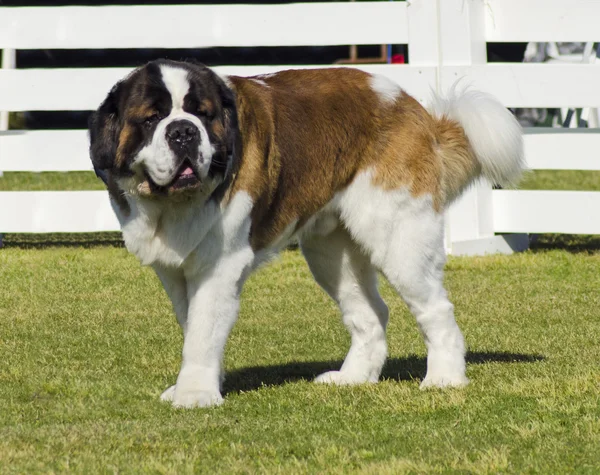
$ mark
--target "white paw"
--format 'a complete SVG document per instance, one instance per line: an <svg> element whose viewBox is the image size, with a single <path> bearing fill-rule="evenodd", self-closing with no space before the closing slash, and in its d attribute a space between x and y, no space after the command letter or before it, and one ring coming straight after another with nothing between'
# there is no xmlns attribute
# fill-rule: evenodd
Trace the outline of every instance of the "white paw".
<svg viewBox="0 0 600 475"><path fill-rule="evenodd" d="M451 376L447 375L441 375L431 376L428 374L425 378L420 385L420 389L424 389L436 387L438 388L453 387L461 387L465 386L469 384L469 380L464 374Z"/></svg>
<svg viewBox="0 0 600 475"><path fill-rule="evenodd" d="M218 391L196 390L189 389L181 391L174 390L172 400L173 407L180 408L185 408L208 407L221 405L224 401L222 396Z"/></svg>
<svg viewBox="0 0 600 475"><path fill-rule="evenodd" d="M361 384L370 381L366 378L357 376L339 371L329 371L317 376L314 380L315 383L333 384L340 385L352 385Z"/></svg>
<svg viewBox="0 0 600 475"><path fill-rule="evenodd" d="M161 394L160 399L162 401L168 402L172 402L176 386L174 385L173 385L168 388Z"/></svg>

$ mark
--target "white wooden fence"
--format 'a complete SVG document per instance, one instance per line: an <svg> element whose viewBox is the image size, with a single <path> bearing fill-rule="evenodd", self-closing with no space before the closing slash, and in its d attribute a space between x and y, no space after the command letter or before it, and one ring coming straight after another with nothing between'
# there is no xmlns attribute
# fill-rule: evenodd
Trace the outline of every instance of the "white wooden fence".
<svg viewBox="0 0 600 475"><path fill-rule="evenodd" d="M361 69L386 75L426 104L431 90L446 91L455 80L463 76L477 88L495 94L507 107L596 107L600 105L600 64L486 64L486 42L535 41L592 41L600 39L600 3L583 0L415 0L405 2L326 3L273 5L54 7L0 8L0 48L5 50L4 68L0 70L0 111L55 110L91 110L97 107L113 84L129 71L122 68L43 69L11 69L10 54L17 49L76 48L197 48L217 46L284 46L364 44L409 44L410 65L361 65ZM474 188L448 212L447 247L452 253L476 253L508 250L506 239L494 233L528 233L551 232L600 234L600 193L582 192L493 190L485 183ZM83 232L118 230L105 192L81 191L73 192L0 192L0 232ZM90 170L86 130L55 131L0 131L0 171L63 171ZM600 136L595 129L530 129L526 136L526 156L531 169L573 169L600 170ZM219 72L245 75L270 72L284 67L246 66L218 67Z"/></svg>

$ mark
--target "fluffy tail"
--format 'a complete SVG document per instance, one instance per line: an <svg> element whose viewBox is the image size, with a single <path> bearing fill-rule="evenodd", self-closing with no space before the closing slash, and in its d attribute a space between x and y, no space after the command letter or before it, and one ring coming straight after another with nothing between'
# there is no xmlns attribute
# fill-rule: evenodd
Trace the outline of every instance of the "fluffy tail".
<svg viewBox="0 0 600 475"><path fill-rule="evenodd" d="M491 95L471 90L458 92L455 85L445 99L436 95L429 108L429 112L438 119L439 128L442 129L442 140L444 136L443 129L448 129L449 123L457 122L462 128L468 140L469 153L478 163L475 173L471 175L471 180L481 174L493 184L506 187L517 184L525 167L522 134L522 129L512 114L497 100ZM443 164L449 168L466 165L464 160L452 160L448 163ZM449 144L445 155L453 156L462 150L450 150L459 144ZM448 170L450 176L465 175L458 170ZM451 188L462 188L469 183L450 184ZM442 141L441 146L445 145Z"/></svg>

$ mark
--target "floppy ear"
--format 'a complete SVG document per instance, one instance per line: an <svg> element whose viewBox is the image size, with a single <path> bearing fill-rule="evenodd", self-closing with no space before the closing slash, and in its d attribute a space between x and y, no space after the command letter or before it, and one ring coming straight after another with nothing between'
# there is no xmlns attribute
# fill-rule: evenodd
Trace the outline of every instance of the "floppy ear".
<svg viewBox="0 0 600 475"><path fill-rule="evenodd" d="M188 62L188 65L195 70L196 77L201 81L216 84L218 93L223 109L224 118L223 120L226 133L226 138L227 156L233 155L236 149L239 153L240 148L237 110L235 94L231 88L227 86L225 80L211 69L207 67L203 64L192 60Z"/></svg>
<svg viewBox="0 0 600 475"><path fill-rule="evenodd" d="M120 81L112 89L97 111L91 115L88 122L90 141L90 155L95 171L100 178L106 174L101 171L113 168L118 144L118 136L120 127L118 115L118 105L122 84Z"/></svg>
<svg viewBox="0 0 600 475"><path fill-rule="evenodd" d="M233 155L237 149L238 154L240 149L240 139L238 125L238 119L235 93L228 87L223 79L214 73L215 79L218 85L219 93L224 112L224 124L227 135L226 139L227 147L227 155Z"/></svg>

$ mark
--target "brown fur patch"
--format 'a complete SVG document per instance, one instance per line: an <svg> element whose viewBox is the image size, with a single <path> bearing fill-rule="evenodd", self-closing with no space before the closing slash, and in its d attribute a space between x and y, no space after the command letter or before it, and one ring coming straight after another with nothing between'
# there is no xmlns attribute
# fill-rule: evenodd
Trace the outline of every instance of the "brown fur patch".
<svg viewBox="0 0 600 475"><path fill-rule="evenodd" d="M125 123L119 134L117 150L115 158L115 164L118 168L123 165L129 155L131 150L134 148L139 137L137 128L140 125L133 125L136 123L140 123L156 114L157 112L148 101L140 103L135 103L129 107L123 112L126 119ZM149 100L150 98L145 99Z"/></svg>
<svg viewBox="0 0 600 475"><path fill-rule="evenodd" d="M469 183L481 173L481 166L476 158L462 127L456 122L445 117L437 120L435 126L436 136L440 144L438 151L441 160L442 166L441 170L442 200L444 204L450 202L459 196L459 195Z"/></svg>
<svg viewBox="0 0 600 475"><path fill-rule="evenodd" d="M209 117L207 124L211 138L217 143L213 163L225 169L229 154L236 151L231 173L214 199L223 199L223 205L239 191L246 191L254 201L250 240L255 251L275 241L293 223L300 227L354 180L356 175L370 169L373 173L373 185L389 190L406 188L413 196L431 195L435 209L440 212L479 172L479 166L461 127L449 119L433 117L412 97L400 92L396 98L382 97L373 87L373 75L349 67L317 70L290 70L271 75L252 78L230 77L229 83L235 93L239 137L231 132L235 120L233 109L227 108L221 118L216 85L209 80L204 86L211 91L212 96L201 99L200 107ZM155 113L151 95L144 92L144 74L140 74L134 85L131 106L124 112L125 124L119 132L115 163L116 171L130 157L139 139L140 130L136 123ZM131 193L140 196L152 196L155 189L140 175L136 187Z"/></svg>
<svg viewBox="0 0 600 475"><path fill-rule="evenodd" d="M221 139L225 137L226 132L224 127L222 123L218 121L213 121L210 125L211 129L215 136L219 137Z"/></svg>
<svg viewBox="0 0 600 475"><path fill-rule="evenodd" d="M375 167L374 184L386 189L408 188L414 196L429 194L435 197L440 192L440 161L436 151L437 142L434 133L434 120L415 99L405 95L390 108L385 128L382 133L385 144L381 156L377 158Z"/></svg>
<svg viewBox="0 0 600 475"><path fill-rule="evenodd" d="M130 124L126 123L120 132L118 142L117 150L115 158L115 166L120 167L125 161L127 157L127 150L131 147L133 138L135 133L134 127Z"/></svg>
<svg viewBox="0 0 600 475"><path fill-rule="evenodd" d="M214 103L210 100L209 99L205 99L200 103L199 110L200 112L208 116L209 117L213 117L215 112L215 107Z"/></svg>
<svg viewBox="0 0 600 475"><path fill-rule="evenodd" d="M435 211L441 211L446 203L454 199L479 171L477 162L471 152L469 144L461 127L455 122L445 118L439 119L432 116L412 97L405 95L394 104L387 119L388 132L385 136L386 145L382 155L375 167L374 183L385 189L395 189L406 186L414 197L426 194L433 196Z"/></svg>
<svg viewBox="0 0 600 475"><path fill-rule="evenodd" d="M240 190L248 192L255 202L252 218L251 241L253 248L260 249L274 240L295 220L301 225L333 198L334 194L347 186L359 172L372 168L374 172L373 184L386 189L407 188L415 196L429 194L433 196L436 209L441 210L448 197L456 193L456 183L473 174L475 165L462 130L454 123L433 118L416 100L404 94L393 102L382 100L372 88L369 74L353 69L283 71L272 76L255 78L265 82L268 87L258 84L250 78L230 77L237 96L238 117L243 145L241 164L232 186L230 197Z"/></svg>
<svg viewBox="0 0 600 475"><path fill-rule="evenodd" d="M149 103L143 103L131 107L126 111L125 115L130 120L143 120L151 116L156 113L156 112Z"/></svg>

